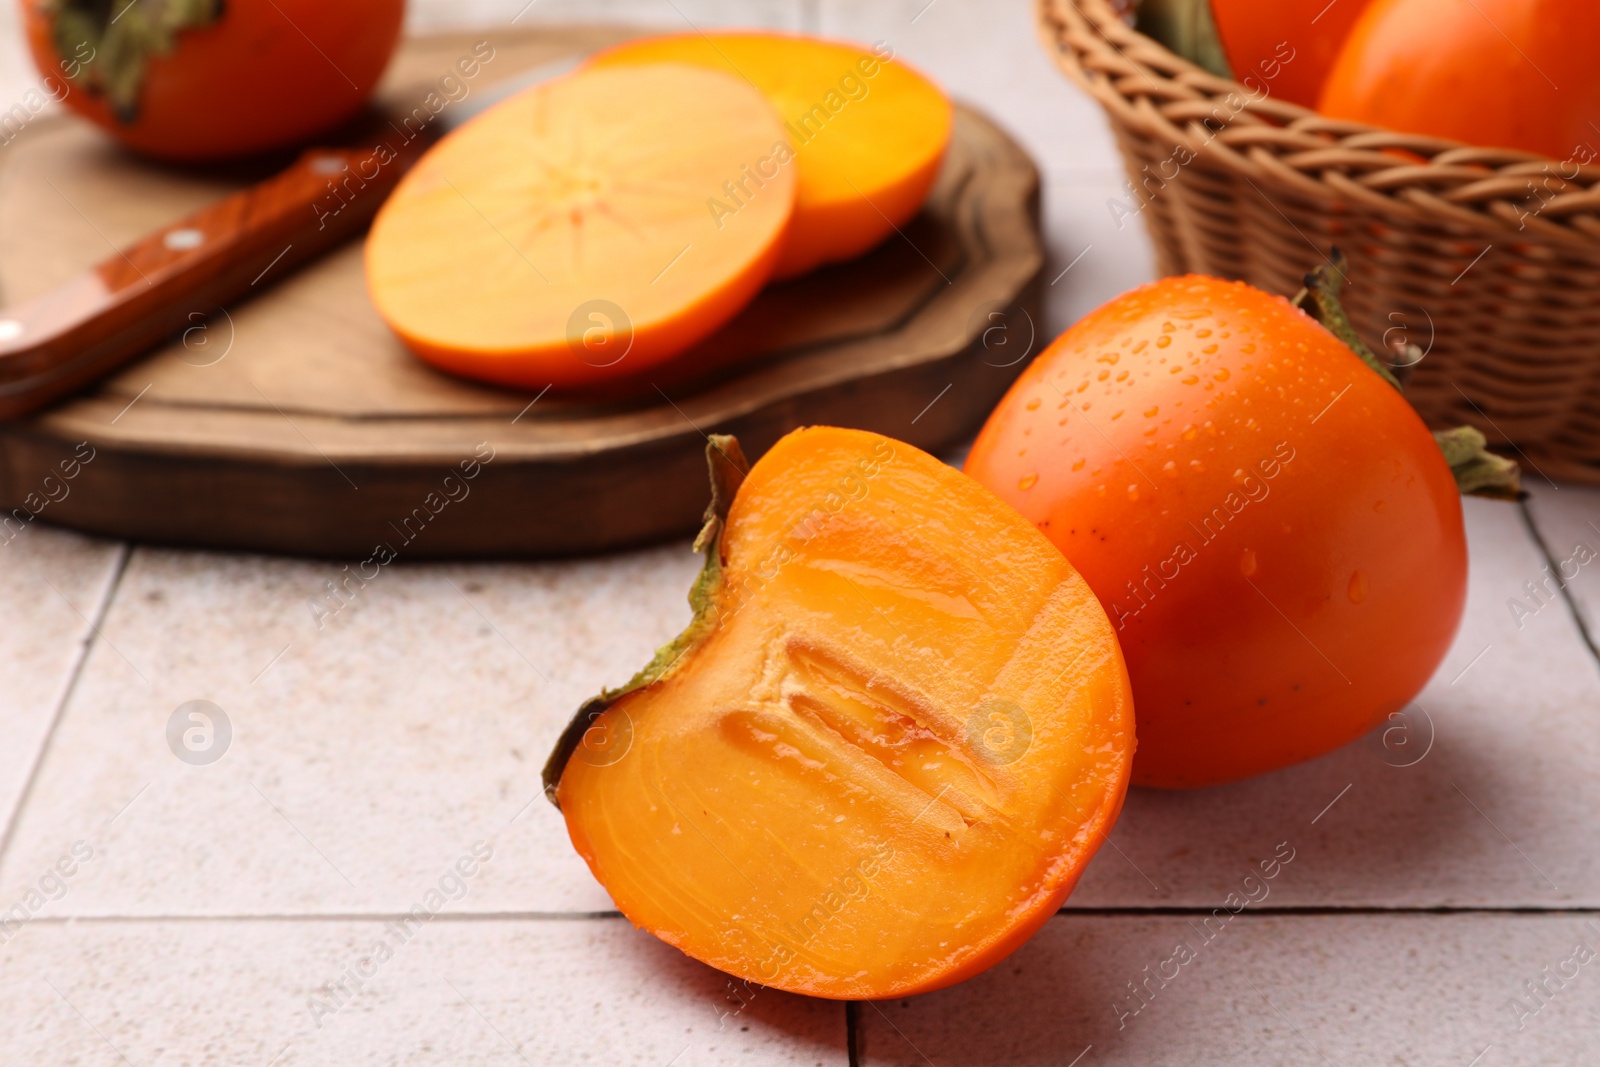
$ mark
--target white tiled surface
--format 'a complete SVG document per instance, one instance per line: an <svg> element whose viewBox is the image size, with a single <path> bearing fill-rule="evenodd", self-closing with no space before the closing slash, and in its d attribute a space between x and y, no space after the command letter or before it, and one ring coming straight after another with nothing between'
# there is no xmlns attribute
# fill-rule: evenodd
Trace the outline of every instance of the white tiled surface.
<svg viewBox="0 0 1600 1067"><path fill-rule="evenodd" d="M267 1065L339 1064L343 1067L421 1063L493 1065L585 1063L653 1067L738 1063L807 1067L845 1062L846 1027L840 1006L770 990L728 989L728 979L616 919L524 922L453 922L439 918L402 941L380 921L38 924L0 948L5 1011L0 1013L0 1061L8 1064ZM323 987L347 978L343 998ZM379 963L378 943L389 945L389 957Z"/></svg>
<svg viewBox="0 0 1600 1067"><path fill-rule="evenodd" d="M126 549L34 523L0 533L0 618L6 621L0 625L0 696L0 824L9 838L26 784L74 676L112 592L112 585Z"/></svg>
<svg viewBox="0 0 1600 1067"><path fill-rule="evenodd" d="M1239 1067L1370 1064L1440 1067L1549 1067L1593 1063L1595 1037L1600 1031L1600 960L1589 963L1542 1005L1526 998L1527 1011L1515 1011L1512 1000L1570 958L1579 942L1600 953L1600 924L1574 916L1359 915L1274 916L1245 913L1205 935L1191 917L1058 916L1008 961L959 987L907 1001L860 1006L860 1062L873 1067L984 1064L1065 1067L1081 1054L1080 1067L1184 1067L1213 1063ZM1279 877L1294 877L1298 857Z"/></svg>
<svg viewBox="0 0 1600 1067"><path fill-rule="evenodd" d="M94 853L0 952L0 1064L846 1064L846 1008L763 990L742 1009L721 978L616 919L538 792L538 768L570 708L600 685L620 682L681 624L696 560L683 544L571 564L394 566L320 629L308 607L337 564L126 547L36 526L0 552L0 911L21 899L77 841ZM1468 502L1473 571L1467 616L1454 650L1401 732L1375 736L1301 767L1204 793L1137 792L1063 915L995 971L937 995L853 1009L856 1063L1196 1064L1367 1063L1449 1066L1583 1062L1600 1026L1600 971L1588 965L1519 1029L1511 1000L1585 941L1600 950L1600 862L1600 663L1574 617L1600 622L1600 557L1534 601L1524 586L1583 547L1600 554L1600 491L1541 487L1526 507ZM768 25L879 40L998 117L1040 160L1050 263L1043 338L1151 273L1150 251L1137 224L1118 230L1105 206L1123 181L1102 118L1040 51L1024 1L708 0L429 0L412 4L413 28L614 19L661 26ZM319 1027L312 1001L478 839L495 851L461 896ZM1264 902L1239 916L1122 1028L1129 990L1235 888L1243 870L1285 840L1297 851ZM192 698L222 705L236 732L226 756L210 767L174 759L163 734L173 709ZM0 100L15 99L29 84L10 4L0 4Z"/></svg>

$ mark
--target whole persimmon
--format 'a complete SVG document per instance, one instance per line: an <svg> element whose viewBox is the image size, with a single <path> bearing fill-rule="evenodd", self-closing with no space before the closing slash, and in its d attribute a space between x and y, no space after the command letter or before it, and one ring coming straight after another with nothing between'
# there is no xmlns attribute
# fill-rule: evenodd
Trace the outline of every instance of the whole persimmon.
<svg viewBox="0 0 1600 1067"><path fill-rule="evenodd" d="M1037 358L1003 399L975 442L965 469L1032 520L1082 573L1105 607L1122 645L1137 711L1136 784L1192 788L1226 782L1307 760L1354 739L1409 702L1431 676L1453 640L1465 601L1467 553L1457 484L1441 447L1397 389L1320 323L1285 300L1244 284L1193 275L1160 280L1118 297L1079 321Z"/></svg>
<svg viewBox="0 0 1600 1067"><path fill-rule="evenodd" d="M1472 144L1524 150L1586 163L1595 159L1596 132L1591 122L1600 112L1600 70L1594 59L1600 48L1600 24L1592 0L1375 0L1351 31L1323 90L1319 109L1328 116Z"/></svg>
<svg viewBox="0 0 1600 1067"><path fill-rule="evenodd" d="M1341 0L1335 4L1325 0L1209 0L1218 36L1235 77L1251 90L1308 107L1315 107L1328 74L1338 57L1341 46L1365 7L1366 0Z"/></svg>
<svg viewBox="0 0 1600 1067"><path fill-rule="evenodd" d="M21 0L25 32L47 92L130 148L153 157L176 161L218 160L288 146L330 128L353 115L368 99L399 41L405 0L150 0L108 3L103 0Z"/></svg>

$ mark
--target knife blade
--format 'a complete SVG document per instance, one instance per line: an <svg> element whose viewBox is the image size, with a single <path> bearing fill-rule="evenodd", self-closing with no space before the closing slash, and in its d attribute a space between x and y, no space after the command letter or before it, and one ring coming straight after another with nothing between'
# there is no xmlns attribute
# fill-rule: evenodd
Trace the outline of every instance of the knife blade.
<svg viewBox="0 0 1600 1067"><path fill-rule="evenodd" d="M574 54L493 83L415 126L386 120L362 147L310 148L285 170L151 233L61 285L19 305L0 310L0 419L20 418L90 384L214 311L269 285L362 231L411 165L442 136L514 94L572 71L584 58Z"/></svg>

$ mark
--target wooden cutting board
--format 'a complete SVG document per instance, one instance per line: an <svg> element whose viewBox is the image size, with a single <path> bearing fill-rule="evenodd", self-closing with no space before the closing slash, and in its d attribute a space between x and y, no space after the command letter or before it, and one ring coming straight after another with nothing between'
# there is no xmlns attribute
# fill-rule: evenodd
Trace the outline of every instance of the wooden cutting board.
<svg viewBox="0 0 1600 1067"><path fill-rule="evenodd" d="M659 375L627 400L581 401L481 386L440 374L413 358L377 319L364 290L359 241L289 276L263 282L260 294L228 308L197 308L180 336L92 391L31 418L0 424L0 467L1 543L35 520L126 539L365 560L381 545L400 558L559 555L607 549L688 533L696 527L707 498L704 434L737 433L752 460L793 427L824 423L871 429L935 451L973 432L1036 348L1038 280L1044 258L1038 231L1036 170L1021 148L981 114L958 106L952 150L926 209L901 233L859 260L770 288L707 345L716 372L692 382ZM11 304L51 287L137 238L263 174L259 166L194 173L152 165L120 152L82 122L59 115L38 120L0 152L0 299ZM480 90L498 78L627 36L614 29L555 28L408 40L385 81L383 99L406 110ZM471 82L441 80L485 38L495 53Z"/></svg>

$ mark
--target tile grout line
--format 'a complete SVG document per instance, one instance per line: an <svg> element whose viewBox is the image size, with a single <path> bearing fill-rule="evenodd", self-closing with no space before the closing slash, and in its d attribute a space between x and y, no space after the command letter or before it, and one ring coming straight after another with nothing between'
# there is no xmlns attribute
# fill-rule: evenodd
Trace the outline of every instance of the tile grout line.
<svg viewBox="0 0 1600 1067"><path fill-rule="evenodd" d="M6 859L21 818L68 705L85 668L94 643L117 592L131 557L132 545L128 542L119 542L117 557L91 616L84 626L78 648L44 734L38 746L0 837L0 873L3 873Z"/></svg>
<svg viewBox="0 0 1600 1067"><path fill-rule="evenodd" d="M1529 507L1528 498L1516 502L1525 525L1544 561L1557 580L1559 593L1578 631L1581 640L1587 649L1597 668L1600 668L1600 647L1570 589L1570 583L1562 578L1560 564L1546 542Z"/></svg>
<svg viewBox="0 0 1600 1067"><path fill-rule="evenodd" d="M1255 907L1237 917L1439 916L1466 915L1513 916L1600 916L1600 905L1415 905L1411 906L1355 905L1271 905ZM320 913L142 914L41 915L28 920L39 925L195 923L308 923L401 921L411 915L406 912L328 912ZM550 911L443 912L434 914L431 921L443 923L508 922L570 922L624 919L621 912L612 910L568 912ZM1214 914L1211 906L1179 906L1065 907L1052 914L1061 917L1121 918L1204 917Z"/></svg>
<svg viewBox="0 0 1600 1067"><path fill-rule="evenodd" d="M1381 916L1432 916L1477 915L1497 916L1538 915L1600 915L1600 905L1455 905L1289 904L1254 906L1247 913L1233 913L1236 919L1248 915L1290 917ZM1200 917L1214 914L1215 907L1191 906L1108 906L1104 907L1064 907L1055 912L1055 916L1130 917Z"/></svg>

